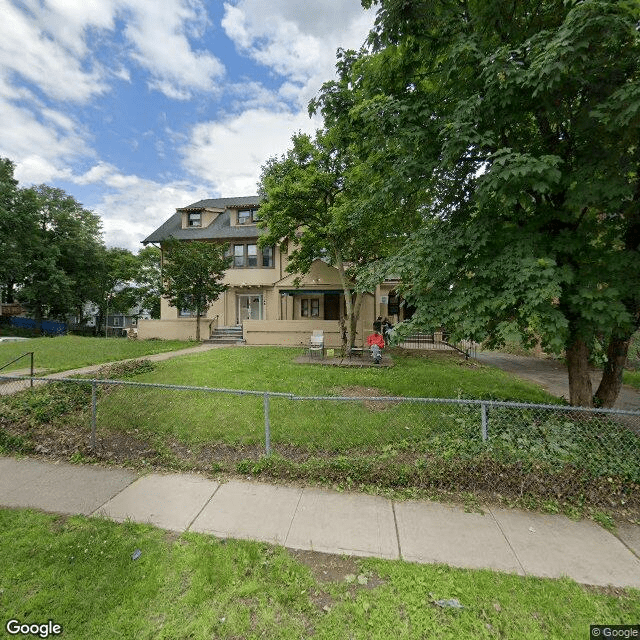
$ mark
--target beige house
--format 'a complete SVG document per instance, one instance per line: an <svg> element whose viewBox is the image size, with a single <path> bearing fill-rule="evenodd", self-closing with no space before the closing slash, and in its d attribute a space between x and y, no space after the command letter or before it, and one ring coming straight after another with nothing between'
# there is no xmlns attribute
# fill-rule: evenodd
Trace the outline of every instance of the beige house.
<svg viewBox="0 0 640 640"><path fill-rule="evenodd" d="M161 247L170 238L187 241L194 240L228 244L232 262L223 281L230 286L210 307L200 324L205 336L221 334L233 326L247 344L280 345L306 345L313 330L323 329L327 347L341 345L340 319L345 313L344 296L336 269L317 259L310 271L295 284L296 275L287 273L288 256L276 246L260 248L257 240L263 232L256 226L259 219L259 196L203 200L176 210L175 214L144 240L143 244L156 244ZM139 338L167 338L182 339L195 338L196 320L190 311L172 307L162 299L160 320L140 320L138 330ZM394 323L401 319L404 311L393 291L394 282L386 282L365 298L359 320L356 343L361 345L371 331L376 316L387 317Z"/></svg>

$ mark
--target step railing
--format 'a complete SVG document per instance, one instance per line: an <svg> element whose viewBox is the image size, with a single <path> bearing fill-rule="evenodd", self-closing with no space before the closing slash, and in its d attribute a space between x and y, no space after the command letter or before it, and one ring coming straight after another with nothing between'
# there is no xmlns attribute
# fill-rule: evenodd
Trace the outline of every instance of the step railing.
<svg viewBox="0 0 640 640"><path fill-rule="evenodd" d="M9 366L27 356L30 356L30 386L33 387L34 367L34 352L27 352L8 362L0 367L0 371L1 371Z"/></svg>

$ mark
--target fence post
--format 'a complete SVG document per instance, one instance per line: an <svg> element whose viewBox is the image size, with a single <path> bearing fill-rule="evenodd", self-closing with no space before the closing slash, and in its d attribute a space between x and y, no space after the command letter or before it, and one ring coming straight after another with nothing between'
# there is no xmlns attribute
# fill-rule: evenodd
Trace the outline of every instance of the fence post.
<svg viewBox="0 0 640 640"><path fill-rule="evenodd" d="M270 398L268 393L264 393L263 399L265 426L265 444L266 454L268 457L271 453L271 445L270 422Z"/></svg>
<svg viewBox="0 0 640 640"><path fill-rule="evenodd" d="M92 417L91 440L91 448L95 453L96 445L96 433L97 411L97 384L94 380L92 383Z"/></svg>
<svg viewBox="0 0 640 640"><path fill-rule="evenodd" d="M488 418L487 403L481 403L481 408L482 430L482 438L483 442L486 442L488 438Z"/></svg>
<svg viewBox="0 0 640 640"><path fill-rule="evenodd" d="M34 383L33 379L34 373L34 352L30 352L30 387L33 388Z"/></svg>

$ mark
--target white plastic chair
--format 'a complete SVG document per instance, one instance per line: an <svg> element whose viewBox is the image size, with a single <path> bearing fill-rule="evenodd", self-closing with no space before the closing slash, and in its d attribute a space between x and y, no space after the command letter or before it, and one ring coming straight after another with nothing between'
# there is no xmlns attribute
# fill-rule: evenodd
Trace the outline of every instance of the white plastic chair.
<svg viewBox="0 0 640 640"><path fill-rule="evenodd" d="M311 336L308 349L309 353L309 357L312 358L316 355L321 358L325 357L324 356L324 336L322 330L314 330Z"/></svg>

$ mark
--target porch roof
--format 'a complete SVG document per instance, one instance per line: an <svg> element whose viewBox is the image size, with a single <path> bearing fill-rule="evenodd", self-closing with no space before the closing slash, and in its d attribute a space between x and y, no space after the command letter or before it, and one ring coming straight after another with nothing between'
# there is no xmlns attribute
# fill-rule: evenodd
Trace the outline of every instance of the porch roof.
<svg viewBox="0 0 640 640"><path fill-rule="evenodd" d="M297 295L327 294L342 294L345 292L341 289L337 290L331 289L332 290L322 289L280 289L280 294Z"/></svg>

